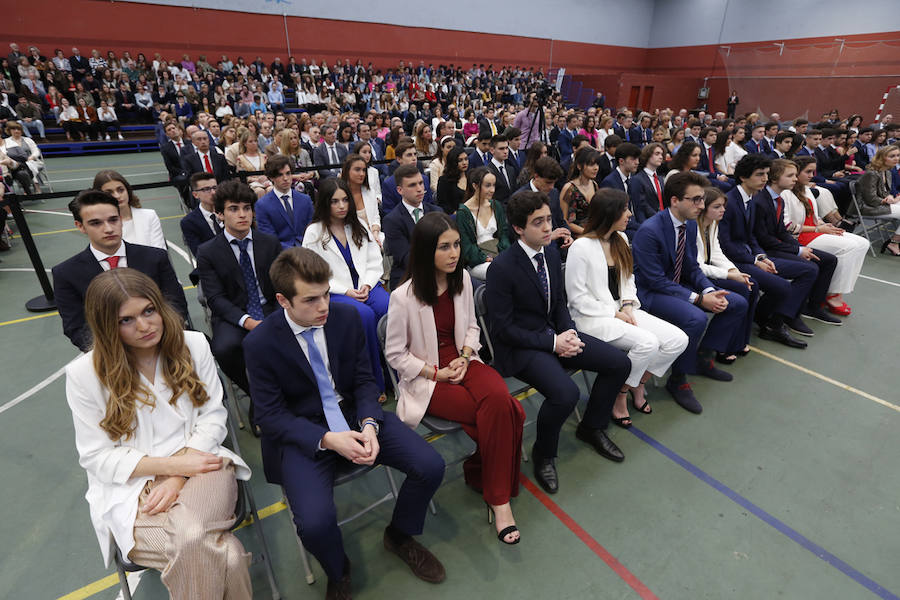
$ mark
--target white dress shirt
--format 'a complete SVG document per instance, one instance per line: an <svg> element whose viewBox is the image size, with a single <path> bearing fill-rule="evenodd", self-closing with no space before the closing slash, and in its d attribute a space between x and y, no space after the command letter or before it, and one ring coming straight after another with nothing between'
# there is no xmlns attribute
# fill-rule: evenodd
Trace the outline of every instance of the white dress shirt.
<svg viewBox="0 0 900 600"><path fill-rule="evenodd" d="M670 208L668 211L672 222L675 233L675 251L677 257L677 252L679 228L680 226L685 225L685 241L687 244L686 233L686 221L680 221L673 213ZM690 297L690 302L694 303L700 295L692 290ZM702 292L704 295L716 289L713 287L707 287ZM685 250L686 253L687 248Z"/></svg>
<svg viewBox="0 0 900 600"><path fill-rule="evenodd" d="M529 258L532 265L536 273L538 272L538 264L534 257L538 254L541 254L543 258L544 270L546 275L548 288L547 303L547 309L549 314L550 304L550 299L552 296L551 289L551 282L545 254L542 249L540 250L535 250L520 239L517 242ZM551 350L555 352L555 345L557 337L556 333L554 331L553 338L553 342Z"/></svg>
<svg viewBox="0 0 900 600"><path fill-rule="evenodd" d="M254 250L254 246L252 240L252 230L243 238L251 241L247 246L247 251L257 284L257 292L259 299L261 305L266 305L266 300L259 285L259 281L255 263ZM240 249L238 245L232 243L233 240L241 241L226 230L224 230L225 237L239 265L240 265ZM244 323L251 315L245 314L239 319L238 326L243 327Z"/></svg>
<svg viewBox="0 0 900 600"><path fill-rule="evenodd" d="M123 240L116 252L110 255L104 253L90 245L89 247L92 253L97 260L104 271L110 270L110 265L106 259L112 256L118 256L119 258L117 268L127 267L127 259L124 242Z"/></svg>

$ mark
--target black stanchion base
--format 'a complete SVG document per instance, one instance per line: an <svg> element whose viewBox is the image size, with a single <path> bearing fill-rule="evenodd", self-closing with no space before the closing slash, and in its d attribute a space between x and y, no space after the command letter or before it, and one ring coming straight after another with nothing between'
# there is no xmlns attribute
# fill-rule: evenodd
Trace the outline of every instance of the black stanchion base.
<svg viewBox="0 0 900 600"><path fill-rule="evenodd" d="M48 299L46 296L42 295L29 300L26 304L26 309L30 312L46 312L58 309L54 299Z"/></svg>

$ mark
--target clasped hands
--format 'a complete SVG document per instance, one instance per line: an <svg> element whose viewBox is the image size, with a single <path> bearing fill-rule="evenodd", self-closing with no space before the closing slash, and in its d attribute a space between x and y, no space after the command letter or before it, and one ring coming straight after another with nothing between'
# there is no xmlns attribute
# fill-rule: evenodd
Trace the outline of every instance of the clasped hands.
<svg viewBox="0 0 900 600"><path fill-rule="evenodd" d="M556 335L555 353L564 358L573 357L582 352L585 345L578 336L577 332L573 329L570 329Z"/></svg>
<svg viewBox="0 0 900 600"><path fill-rule="evenodd" d="M336 452L354 464L363 465L373 465L380 451L380 447L374 425L366 424L360 432L351 430L340 432L329 432L324 435L321 441L322 447Z"/></svg>

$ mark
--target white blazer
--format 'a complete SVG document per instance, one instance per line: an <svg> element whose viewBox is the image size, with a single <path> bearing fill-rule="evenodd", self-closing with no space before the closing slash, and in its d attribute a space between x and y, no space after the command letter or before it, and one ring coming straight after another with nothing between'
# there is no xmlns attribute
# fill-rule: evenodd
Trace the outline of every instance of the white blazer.
<svg viewBox="0 0 900 600"><path fill-rule="evenodd" d="M718 237L718 222L713 222L710 226L709 232L710 240L710 263L706 264L707 256L705 242L702 232L698 231L697 238L697 258L701 271L707 278L726 279L728 275L728 271L737 268L725 255L721 248Z"/></svg>
<svg viewBox="0 0 900 600"><path fill-rule="evenodd" d="M617 339L625 333L624 322L614 316L621 307L623 301L629 300L634 303L633 308L637 309L640 305L637 294L633 272L628 278L619 278L620 301L614 300L608 285L608 264L600 240L582 237L576 240L569 249L565 269L565 284L569 311L578 329L607 342ZM619 232L622 237L627 241L626 234Z"/></svg>
<svg viewBox="0 0 900 600"><path fill-rule="evenodd" d="M439 363L439 348L433 307L424 304L417 299L411 289L411 281L407 281L394 290L390 298L385 348L385 357L389 365L397 371L399 377L396 414L409 427L415 428L426 413L436 384L433 380L420 376L424 364L435 365ZM469 273L463 271L463 288L460 294L453 298L454 314L454 340L458 350L467 346L474 350L470 360L481 360L477 353L480 348L480 330L476 321L473 290Z"/></svg>
<svg viewBox="0 0 900 600"><path fill-rule="evenodd" d="M806 210L801 200L794 194L792 190L785 190L781 192L781 196L784 201L783 217L786 228L796 237L798 236L806 218ZM811 203L816 224L820 224L821 222L818 212L817 201L807 187L806 194Z"/></svg>
<svg viewBox="0 0 900 600"><path fill-rule="evenodd" d="M314 251L327 261L332 271L330 282L330 293L335 294L345 294L347 290L352 288L352 280L349 268L337 245L329 233L323 247L322 235L324 228L321 222L310 223L303 236L302 246ZM373 288L378 284L384 272L383 260L379 246L374 240L367 226L362 224L366 231L367 239L360 248L353 243L351 230L349 225L345 225L345 231L353 263L359 276L359 287L368 285Z"/></svg>
<svg viewBox="0 0 900 600"><path fill-rule="evenodd" d="M132 207L132 220L122 222L123 226L122 234L124 241L134 244L145 245L167 250L166 240L163 233L159 217L153 209L137 208Z"/></svg>
<svg viewBox="0 0 900 600"><path fill-rule="evenodd" d="M370 230L373 225L377 225L380 231L381 226L381 221L379 209L382 201L382 193L378 170L374 167L368 167L367 172L369 187L362 186L361 188L366 216ZM384 233L379 233L379 239L383 241L384 237Z"/></svg>
<svg viewBox="0 0 900 600"><path fill-rule="evenodd" d="M178 428L183 428L183 446L231 459L237 479L248 480L251 474L250 469L240 457L221 445L226 435L227 412L222 403L223 391L213 357L204 333L184 331L185 343L190 352L195 369L209 396L209 400L201 407L194 407L186 393L179 396L174 407L170 406L171 392L166 384L158 362L154 385L143 378L143 383L150 391L155 408L138 402L136 410L136 429L131 439L114 441L98 425L105 415L109 392L102 385L93 366L93 350L73 360L66 368L66 397L73 416L79 463L87 472L88 486L86 497L105 565L109 566L113 539L125 557L134 547L133 531L139 496L146 482L154 477L130 477L143 456L161 457L155 446ZM168 432L159 431L161 421L170 426Z"/></svg>

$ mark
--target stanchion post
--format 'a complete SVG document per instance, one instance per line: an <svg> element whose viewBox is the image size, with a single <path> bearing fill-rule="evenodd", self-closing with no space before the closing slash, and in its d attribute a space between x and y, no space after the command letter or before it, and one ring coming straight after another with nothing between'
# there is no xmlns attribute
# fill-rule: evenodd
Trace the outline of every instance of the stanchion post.
<svg viewBox="0 0 900 600"><path fill-rule="evenodd" d="M10 194L7 197L13 217L28 254L34 270L44 293L26 302L26 309L31 312L45 312L57 309L51 281L48 277L19 202L18 195Z"/></svg>

